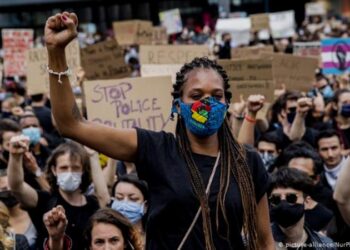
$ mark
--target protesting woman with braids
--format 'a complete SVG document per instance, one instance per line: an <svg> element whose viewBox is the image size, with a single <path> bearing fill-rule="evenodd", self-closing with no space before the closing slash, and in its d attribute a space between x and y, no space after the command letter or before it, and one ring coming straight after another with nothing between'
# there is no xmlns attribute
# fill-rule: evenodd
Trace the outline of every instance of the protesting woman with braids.
<svg viewBox="0 0 350 250"><path fill-rule="evenodd" d="M53 113L59 129L62 134L86 145L115 159L135 162L140 178L148 182L150 194L148 217L146 228L146 248L154 250L161 249L216 249L220 250L231 249L275 249L270 229L266 192L269 181L268 176L257 153L250 148L242 146L232 136L226 115L227 107L231 97L227 76L221 66L206 58L197 58L182 67L177 75L173 93L174 100L173 112L178 114L176 133L176 137L170 133L150 131L138 128L134 129L122 129L106 127L84 120L78 111L66 72L68 67L64 51L67 44L76 37L78 20L75 14L67 12L50 17L47 21L45 29L45 38L49 56L48 69L50 76L50 91Z"/></svg>

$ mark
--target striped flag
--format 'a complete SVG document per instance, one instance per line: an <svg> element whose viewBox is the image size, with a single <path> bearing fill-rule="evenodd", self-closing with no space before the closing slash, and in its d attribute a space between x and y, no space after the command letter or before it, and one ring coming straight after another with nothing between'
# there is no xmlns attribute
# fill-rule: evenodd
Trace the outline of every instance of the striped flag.
<svg viewBox="0 0 350 250"><path fill-rule="evenodd" d="M350 71L350 38L333 38L331 39L325 39L321 41L322 50L322 54L323 74L330 74L339 75Z"/></svg>

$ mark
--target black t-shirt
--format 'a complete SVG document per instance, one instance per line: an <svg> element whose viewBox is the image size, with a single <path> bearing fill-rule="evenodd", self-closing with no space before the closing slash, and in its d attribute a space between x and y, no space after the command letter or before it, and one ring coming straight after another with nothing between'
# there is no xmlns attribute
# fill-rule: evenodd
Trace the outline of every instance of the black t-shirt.
<svg viewBox="0 0 350 250"><path fill-rule="evenodd" d="M137 129L138 147L136 166L139 177L148 182L150 194L148 213L148 219L146 227L147 236L146 239L146 249L150 249L154 250L161 249L177 249L180 243L193 220L199 207L199 203L193 191L189 175L185 161L178 150L175 138L172 134L163 132L154 132L141 129ZM214 177L209 198L209 202L214 243L217 249L223 250L227 249L243 249L243 242L241 237L242 221L243 214L241 198L237 183L233 176L226 197L226 210L230 227L230 241L232 248L227 241L219 237L217 233L215 220L217 195L219 191L219 179L220 165L218 167ZM259 201L266 192L269 182L269 177L258 154L251 148L247 148L246 152L248 165L249 165L252 175L256 193L256 200ZM201 215L196 224L182 249L205 249L205 243ZM198 154L193 154L194 160L202 176L205 186L206 186L216 159L217 158ZM220 225L224 225L224 221L220 221Z"/></svg>
<svg viewBox="0 0 350 250"><path fill-rule="evenodd" d="M89 219L93 213L99 209L98 200L93 196L86 196L87 203L83 206L73 206L66 202L61 195L57 192L53 194L47 193L49 192L38 191L38 202L36 208L28 209L28 212L38 232L37 245L38 249L44 249L42 248L44 241L44 239L48 237L47 231L43 222L43 215L54 207L58 205L62 205L65 210L66 216L68 220L68 224L66 230L66 234L72 239L73 245L73 250L77 250L82 249L83 241L82 236L86 225Z"/></svg>

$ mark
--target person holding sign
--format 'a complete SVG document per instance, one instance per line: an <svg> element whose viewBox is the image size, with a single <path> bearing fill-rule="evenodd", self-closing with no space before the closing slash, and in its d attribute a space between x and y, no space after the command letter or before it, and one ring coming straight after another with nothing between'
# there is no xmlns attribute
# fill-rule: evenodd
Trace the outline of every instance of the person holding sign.
<svg viewBox="0 0 350 250"><path fill-rule="evenodd" d="M231 96L227 75L221 66L206 58L196 58L178 71L172 94L174 98L173 112L178 114L176 137L170 133L150 131L138 128L134 129L126 129L112 128L85 121L78 111L67 75L68 67L64 53L66 45L77 36L77 15L65 12L51 17L47 20L45 28L45 38L48 51L50 80L50 93L53 113L59 130L62 134L115 159L135 162L139 177L148 182L150 194L148 217L146 229L146 249L275 249L269 223L269 214L266 193L269 183L268 175L258 154L251 148L240 145L232 135L226 115Z"/></svg>

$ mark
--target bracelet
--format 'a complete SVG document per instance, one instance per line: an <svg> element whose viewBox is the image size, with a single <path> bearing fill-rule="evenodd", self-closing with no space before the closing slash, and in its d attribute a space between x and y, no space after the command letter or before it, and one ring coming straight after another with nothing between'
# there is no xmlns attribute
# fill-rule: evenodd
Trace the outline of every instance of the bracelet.
<svg viewBox="0 0 350 250"><path fill-rule="evenodd" d="M246 114L245 117L245 118L248 122L255 123L256 123L256 119L253 118Z"/></svg>
<svg viewBox="0 0 350 250"><path fill-rule="evenodd" d="M71 74L71 69L70 71L69 66L66 71L60 72L56 72L49 68L48 64L47 66L47 72L50 74L58 76L58 81L61 85L62 83L61 76L70 76Z"/></svg>

